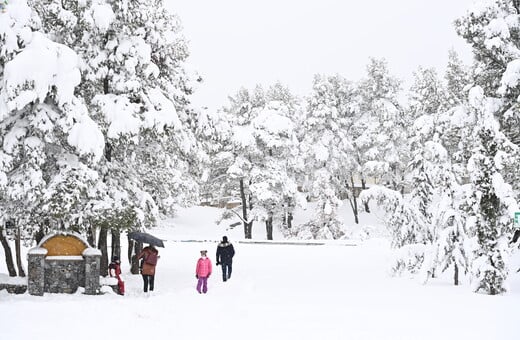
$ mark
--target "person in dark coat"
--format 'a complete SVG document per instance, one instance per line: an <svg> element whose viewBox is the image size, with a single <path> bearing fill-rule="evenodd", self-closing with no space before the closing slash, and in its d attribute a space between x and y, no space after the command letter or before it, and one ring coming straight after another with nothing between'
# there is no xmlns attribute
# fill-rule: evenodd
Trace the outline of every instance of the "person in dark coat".
<svg viewBox="0 0 520 340"><path fill-rule="evenodd" d="M218 244L217 248L216 257L216 265L222 265L222 269L223 279L224 282L228 280L231 276L232 270L232 260L235 254L235 251L233 246L228 240L227 236L223 236L222 241Z"/></svg>
<svg viewBox="0 0 520 340"><path fill-rule="evenodd" d="M154 246L150 245L142 249L140 253L137 258L139 259L143 259L141 268L141 272L143 279L144 287L144 292L147 293L148 289L153 292L154 288L154 284L155 270L158 258L158 250Z"/></svg>

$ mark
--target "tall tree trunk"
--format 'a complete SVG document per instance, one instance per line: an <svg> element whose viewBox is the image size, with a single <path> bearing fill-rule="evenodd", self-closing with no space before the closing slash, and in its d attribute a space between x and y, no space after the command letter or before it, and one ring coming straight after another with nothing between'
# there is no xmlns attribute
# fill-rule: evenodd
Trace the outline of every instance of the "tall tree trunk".
<svg viewBox="0 0 520 340"><path fill-rule="evenodd" d="M4 249L6 265L8 270L9 276L13 277L17 276L17 275L13 261L13 258L9 243L8 242L4 234L4 230L2 226L0 226L0 242L2 245Z"/></svg>
<svg viewBox="0 0 520 340"><path fill-rule="evenodd" d="M355 219L355 223L358 224L359 224L359 219L358 217L359 213L358 209L357 198L355 194L354 181L353 176L350 177L351 183L351 196L349 200L352 208Z"/></svg>
<svg viewBox="0 0 520 340"><path fill-rule="evenodd" d="M112 238L111 239L112 243L111 250L111 259L115 256L117 256L120 260L121 258L121 244L120 235L121 233L118 227L113 229L111 229L111 234Z"/></svg>
<svg viewBox="0 0 520 340"><path fill-rule="evenodd" d="M18 273L20 277L26 277L22 262L21 255L21 233L20 228L21 227L17 226L15 244L16 262L18 270Z"/></svg>
<svg viewBox="0 0 520 340"><path fill-rule="evenodd" d="M100 228L98 243L98 248L101 252L100 267L100 275L104 277L108 276L108 249L107 251L108 242L107 237L108 239L108 227L104 225Z"/></svg>
<svg viewBox="0 0 520 340"><path fill-rule="evenodd" d="M287 228L290 229L292 228L292 224L293 216L292 212L288 212L287 219Z"/></svg>
<svg viewBox="0 0 520 340"><path fill-rule="evenodd" d="M252 222L248 222L248 216L247 212L248 208L248 201L246 198L243 179L240 179L240 193L242 205L242 214L244 229L244 236L247 240L252 238Z"/></svg>
<svg viewBox="0 0 520 340"><path fill-rule="evenodd" d="M456 287L459 283L459 271L458 266L455 262L454 267L454 285L456 285Z"/></svg>
<svg viewBox="0 0 520 340"><path fill-rule="evenodd" d="M132 257L134 254L134 245L135 241L130 239L131 238L127 238L128 240L127 257L128 261L131 266L132 262Z"/></svg>
<svg viewBox="0 0 520 340"><path fill-rule="evenodd" d="M91 225L88 227L87 228L87 241L91 247L95 247L96 243L96 238L95 227Z"/></svg>
<svg viewBox="0 0 520 340"><path fill-rule="evenodd" d="M139 274L140 268L139 264L139 260L137 256L141 251L143 247L141 242L139 242L132 240L128 239L128 254L131 267L130 270L132 274Z"/></svg>
<svg viewBox="0 0 520 340"><path fill-rule="evenodd" d="M266 228L267 240L273 240L273 216L272 212L269 212L269 216L265 223L266 223Z"/></svg>
<svg viewBox="0 0 520 340"><path fill-rule="evenodd" d="M365 212L370 213L370 210L369 205L367 200L366 202L365 200L364 205ZM366 190L366 181L364 177L361 178L362 190Z"/></svg>

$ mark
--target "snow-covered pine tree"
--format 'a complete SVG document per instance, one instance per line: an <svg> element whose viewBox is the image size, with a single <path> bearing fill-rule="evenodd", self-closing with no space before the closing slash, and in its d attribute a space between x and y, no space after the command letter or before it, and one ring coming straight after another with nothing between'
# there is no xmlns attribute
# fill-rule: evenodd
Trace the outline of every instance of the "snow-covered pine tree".
<svg viewBox="0 0 520 340"><path fill-rule="evenodd" d="M298 157L297 141L295 131L295 127L290 118L291 114L288 107L281 101L269 100L266 105L252 122L253 132L257 146L262 155L262 159L255 163L251 172L251 183L249 187L255 203L255 216L260 220L265 221L268 240L273 240L273 224L274 220L280 221L287 217L287 213L292 213L286 203L292 201L297 201L296 196L298 195L297 184L293 176L294 162Z"/></svg>
<svg viewBox="0 0 520 340"><path fill-rule="evenodd" d="M314 114L320 115L324 112L329 111L328 116L323 117L318 123L322 124L332 132L337 140L331 142L341 141L335 148L330 146L332 153L328 154L335 160L326 164L332 174L332 184L337 196L340 200L347 199L353 212L355 223L359 223L359 206L357 196L357 191L360 187L364 189L366 184L362 171L357 161L358 157L353 142L356 132L354 128L359 112L356 89L353 83L339 75L329 76L323 76L317 75L314 81L313 92L308 102L309 117L312 121ZM305 122L311 130L313 123ZM304 135L308 134L307 130L303 128ZM364 208L368 212L368 203ZM320 175L320 180L325 179Z"/></svg>
<svg viewBox="0 0 520 340"><path fill-rule="evenodd" d="M463 205L465 200L467 185L462 186L458 184L457 180L453 172L448 169L442 174L441 189L441 194L436 208L437 213L434 217L434 223L438 229L438 235L433 246L431 259L423 269L424 272L429 273L434 271L438 268L443 272L449 268L453 268L453 279L454 285L458 285L461 272L465 274L469 271L470 265L470 255L467 251L468 234L466 228L466 216Z"/></svg>
<svg viewBox="0 0 520 340"><path fill-rule="evenodd" d="M474 289L493 294L499 293L504 290L503 283L508 271L500 263L505 255L502 248L500 239L507 231L500 221L504 214L502 208L492 212L491 206L504 203L498 193L504 191L495 192L490 183L496 184L498 178L512 185L517 201L520 196L520 176L517 170L520 165L519 147L520 143L520 108L518 100L520 94L519 69L520 50L519 45L520 33L518 26L520 15L520 2L516 0L490 0L475 6L456 22L457 32L472 45L475 60L474 81L481 88L475 87L469 102L479 118L474 134L479 152L473 155L470 164L481 171L472 175L473 191L473 200L470 205L473 209L474 218L469 221L476 220L469 231L476 233L479 241L475 251L478 260L473 262L473 275ZM490 156L494 153L490 148L499 146L499 158ZM494 262L488 271L482 269L482 265L490 261ZM492 187L484 192L477 185ZM496 145L480 145L484 140ZM486 126L482 119L489 120L490 126ZM493 107L474 107L485 104ZM510 141L516 148L507 147ZM498 128L493 124L498 121ZM488 179L484 176L495 176ZM499 198L498 203L493 195ZM477 98L476 103L470 103Z"/></svg>
<svg viewBox="0 0 520 340"><path fill-rule="evenodd" d="M417 208L406 200L400 192L381 186L375 185L366 190L362 191L359 198L363 201L375 201L385 212L385 224L391 236L391 246L396 249L394 263L392 270L394 274L400 274L405 271L413 273L418 272L423 264L428 241L426 237L429 225Z"/></svg>
<svg viewBox="0 0 520 340"><path fill-rule="evenodd" d="M398 102L398 96L400 89L400 81L390 75L386 61L382 60L371 59L367 67L367 75L358 85L360 97L359 108L359 117L356 122L354 145L359 158L358 162L362 167L364 176L372 177L389 187L396 190L404 191L403 176L407 162L406 141L406 131L412 120L405 117L405 112Z"/></svg>
<svg viewBox="0 0 520 340"><path fill-rule="evenodd" d="M423 238L425 245L424 261L421 268L423 281L427 281L429 277L435 277L437 270L445 271L450 265L455 264L455 282L458 282L458 272L459 268L466 273L468 265L464 249L466 234L463 224L465 220L461 205L461 200L459 186L451 166L450 158L445 148L439 143L437 137L425 142L421 153L416 155L415 163L421 167L414 167L412 182L412 190L410 194L410 204L415 207L421 215L421 221L425 222L424 229L419 231L423 233Z"/></svg>
<svg viewBox="0 0 520 340"><path fill-rule="evenodd" d="M22 227L22 237L31 241L37 228L52 227L56 229L80 228L82 219L91 217L93 213L90 200L100 181L94 168L102 155L104 140L99 127L88 116L85 106L74 95L74 88L80 83L79 61L77 55L68 47L51 41L42 34L33 30L33 24L38 19L31 16L31 11L24 0L15 0L10 3L10 11L0 15L0 42L3 47L0 52L0 135L2 147L0 154L0 190L2 215ZM52 203L53 199L63 202L57 209Z"/></svg>
<svg viewBox="0 0 520 340"><path fill-rule="evenodd" d="M179 19L167 11L162 0L125 1L105 0L84 1L64 0L51 0L46 2L30 1L40 16L43 30L56 41L66 44L79 55L82 74L82 81L76 92L86 103L90 115L101 128L106 141L104 155L97 169L106 190L97 191L99 195L94 202L99 215L89 223L100 228L99 246L102 250L102 273L106 266L105 242L108 228L136 228L153 226L160 213L171 214L176 205L192 202L197 196L197 186L192 169L200 154L193 130L197 125L197 117L189 108L190 78L182 65L188 54L185 40L180 33Z"/></svg>
<svg viewBox="0 0 520 340"><path fill-rule="evenodd" d="M467 98L470 85L470 77L468 68L464 65L452 49L449 53L449 59L444 77L447 96L447 102L444 110L438 112L436 123L436 131L443 146L447 150L451 160L451 168L456 177L458 183L468 182L468 178L466 166L468 160L471 155L471 143L473 127L475 124L475 119L474 115L467 107Z"/></svg>
<svg viewBox="0 0 520 340"><path fill-rule="evenodd" d="M432 224L432 203L435 193L435 184L431 176L431 171L433 167L429 160L427 159L426 150L422 152L414 152L415 156L410 164L411 170L411 182L410 203L417 207L418 211L422 214L423 219L428 226L426 238L431 242L434 240L435 234Z"/></svg>
<svg viewBox="0 0 520 340"><path fill-rule="evenodd" d="M210 112L202 110L198 133L198 137L207 156L206 161L206 167L203 171L202 182L200 191L201 195L201 204L208 205L215 205L221 207L225 206L232 199L233 193L236 188L236 181L230 179L226 174L226 172L233 162L233 154L229 142L231 138L231 122L227 113L222 110L218 110L214 112Z"/></svg>
<svg viewBox="0 0 520 340"><path fill-rule="evenodd" d="M240 198L241 206L237 207L241 212L234 212L243 221L246 238L251 238L253 220L266 221L267 239L272 239L273 221L282 221L290 216L298 200L297 186L295 181L297 161L297 142L295 128L292 119L298 114L299 106L297 98L290 94L287 88L279 84L275 84L265 92L261 86L257 86L252 92L242 88L234 97L230 97L231 105L217 114L221 118L226 119L229 133L221 131L218 134L222 146L214 156L214 166L209 181L221 183L221 192L228 192ZM232 217L227 213L225 217Z"/></svg>
<svg viewBox="0 0 520 340"><path fill-rule="evenodd" d="M441 167L446 160L444 148L439 143L439 135L438 122L439 114L447 108L447 97L445 88L439 79L435 70L419 68L414 74L415 79L409 93L409 117L415 117L415 121L408 133L409 150L412 158L408 166L410 179L410 203L417 207L428 227L426 238L430 243L434 242L437 233L432 222L433 213L432 203L435 198L437 188L439 184L438 177L439 172L446 170Z"/></svg>
<svg viewBox="0 0 520 340"><path fill-rule="evenodd" d="M472 269L472 285L475 292L481 291L493 295L502 293L506 291L505 283L508 273L506 263L508 256L508 242L511 231L511 217L518 208L511 186L505 182L500 172L509 153L516 148L500 131L499 124L494 117L494 110L498 107L496 99L486 98L482 88L476 86L470 90L469 105L477 112L478 122L474 131L475 148L468 164L471 181L471 194L468 201L469 211L468 225L471 232L475 239L475 246L473 250Z"/></svg>
<svg viewBox="0 0 520 340"><path fill-rule="evenodd" d="M196 116L188 106L191 90L189 77L182 65L188 54L186 44L180 32L180 25L177 17L167 12L162 1L98 1L89 2L67 1L33 2L33 6L41 14L43 27L54 39L67 44L79 54L82 62L82 83L77 92L84 98L94 119L102 128L107 140L101 171L112 191L113 211L123 211L131 207L139 219L133 223L151 226L158 212L171 213L176 204L186 204L193 201L197 193L197 185L188 168L200 157L192 129L197 126ZM116 196L127 197L119 201Z"/></svg>
<svg viewBox="0 0 520 340"><path fill-rule="evenodd" d="M259 85L252 91L242 88L233 96L229 96L230 103L219 112L218 117L225 120L228 130L224 132L218 132L220 144L218 151L213 157L220 168L214 169L208 180L214 182L218 186L221 182L219 191L228 193L239 200L240 204L237 208L241 212L236 212L234 208L223 215L223 219L232 217L232 213L239 217L243 224L245 238L252 239L252 228L255 217L253 213L253 196L250 189L252 182L251 177L254 161L263 159L257 147L251 124L253 120L266 103L264 89Z"/></svg>
<svg viewBox="0 0 520 340"><path fill-rule="evenodd" d="M449 108L447 90L439 78L435 69L419 67L414 73L414 82L409 91L408 100L410 113L408 114L412 117L418 117L424 115L428 115L432 116Z"/></svg>
<svg viewBox="0 0 520 340"><path fill-rule="evenodd" d="M289 88L280 83L276 83L267 90L266 97L277 107L280 114L290 120L293 129L289 135L285 136L285 142L281 154L287 157L284 159L280 159L280 164L283 164L284 169L284 173L287 179L287 185L283 184L283 200L279 206L277 215L281 217L282 223L281 227L282 231L286 231L291 230L293 225L294 213L297 207L304 207L307 203L303 193L297 188L303 185L305 174L305 169L299 145L302 122L304 118L304 110L302 100L291 93ZM292 187L295 183L297 187Z"/></svg>
<svg viewBox="0 0 520 340"><path fill-rule="evenodd" d="M355 216L357 220L357 203L354 196L353 177L359 173L359 169L355 156L350 134L354 119L355 109L354 105L355 89L351 82L340 76L329 76L315 75L312 92L307 100L306 116L303 122L301 140L302 155L307 169L305 189L313 200L317 200L316 216L307 224L300 226L297 231L298 237L336 239L345 235L344 227L337 214L341 201L342 194L351 199Z"/></svg>
<svg viewBox="0 0 520 340"><path fill-rule="evenodd" d="M488 97L501 99L494 114L500 125L500 129L511 142L520 147L520 104L518 100L520 93L520 43L520 31L517 26L520 19L520 2L516 0L488 0L470 9L465 16L456 21L457 32L472 46L475 61L474 78L475 84L480 86ZM520 155L516 154L504 167L501 172L507 182L513 186L518 198L520 197L520 174L517 170L520 166Z"/></svg>
<svg viewBox="0 0 520 340"><path fill-rule="evenodd" d="M459 105L466 101L467 94L467 90L465 90L470 81L470 76L468 67L464 64L454 49L450 49L448 53L448 62L444 76L446 87L447 102L448 108L451 108Z"/></svg>

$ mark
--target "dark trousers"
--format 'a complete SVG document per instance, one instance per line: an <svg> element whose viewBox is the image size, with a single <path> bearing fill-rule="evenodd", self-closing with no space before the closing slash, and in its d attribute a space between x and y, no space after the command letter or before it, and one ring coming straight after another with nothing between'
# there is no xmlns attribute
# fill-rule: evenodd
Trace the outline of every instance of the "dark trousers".
<svg viewBox="0 0 520 340"><path fill-rule="evenodd" d="M232 263L221 263L222 267L223 281L227 281L231 276L232 270Z"/></svg>
<svg viewBox="0 0 520 340"><path fill-rule="evenodd" d="M148 292L148 288L151 292L152 291L154 290L154 276L152 275L142 275L143 279L144 287L143 285L144 291L144 292Z"/></svg>

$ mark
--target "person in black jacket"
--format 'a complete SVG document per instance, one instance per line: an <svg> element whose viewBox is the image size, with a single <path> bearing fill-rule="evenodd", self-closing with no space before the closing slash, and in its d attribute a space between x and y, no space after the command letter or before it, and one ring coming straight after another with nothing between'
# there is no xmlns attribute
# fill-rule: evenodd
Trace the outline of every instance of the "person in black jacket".
<svg viewBox="0 0 520 340"><path fill-rule="evenodd" d="M227 281L231 277L232 269L232 261L234 254L235 256L235 251L233 246L228 240L227 236L223 236L222 241L218 244L217 248L216 257L216 263L217 265L221 264L222 266L223 282Z"/></svg>

